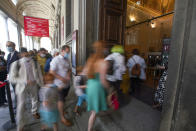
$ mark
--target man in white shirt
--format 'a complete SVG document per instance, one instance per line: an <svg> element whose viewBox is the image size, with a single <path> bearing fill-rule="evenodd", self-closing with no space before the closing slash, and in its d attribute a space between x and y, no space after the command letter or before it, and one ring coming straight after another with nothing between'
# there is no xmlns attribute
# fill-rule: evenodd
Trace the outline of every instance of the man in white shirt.
<svg viewBox="0 0 196 131"><path fill-rule="evenodd" d="M58 90L59 94L58 109L59 109L61 120L61 122L67 126L71 126L72 125L64 116L64 110L63 110L65 98L68 94L70 86L71 70L70 66L69 57L70 47L66 45L63 45L61 49L61 53L59 55L52 59L51 63L50 64L50 73L54 75L55 77L54 84L58 87L59 91Z"/></svg>
<svg viewBox="0 0 196 131"><path fill-rule="evenodd" d="M129 68L130 82L131 82L130 87L131 85L132 92L129 93L137 93L138 97L140 94L140 90L141 82L144 80L146 80L146 72L145 74L146 65L145 61L141 56L140 58L138 49L134 49L132 53L133 53L133 56L129 59L127 63L127 67ZM141 75L137 76L132 75L132 68L137 64L141 65L140 66L140 74Z"/></svg>
<svg viewBox="0 0 196 131"><path fill-rule="evenodd" d="M26 121L25 118L24 113L26 109L25 107L25 103L26 99L30 97L32 101L32 113L35 118L39 119L38 108L38 86L43 86L43 78L42 76L40 67L38 63L34 61L29 57L28 58L28 53L26 48L21 48L21 50L20 54L22 58L19 60L14 62L11 66L9 74L9 78L8 78L10 82L16 84L17 105L17 112L16 116L17 122L17 131L23 131Z"/></svg>
<svg viewBox="0 0 196 131"><path fill-rule="evenodd" d="M120 85L122 81L122 76L125 72L126 70L125 63L125 59L123 55L122 55L124 52L124 50L122 46L120 45L117 45L113 46L111 50L112 54L108 55L105 59L106 61L110 61L110 60L114 61L113 66L113 74L111 75L107 75L107 80L110 81L110 82L115 88L118 92L119 94L120 92L119 93L120 89Z"/></svg>

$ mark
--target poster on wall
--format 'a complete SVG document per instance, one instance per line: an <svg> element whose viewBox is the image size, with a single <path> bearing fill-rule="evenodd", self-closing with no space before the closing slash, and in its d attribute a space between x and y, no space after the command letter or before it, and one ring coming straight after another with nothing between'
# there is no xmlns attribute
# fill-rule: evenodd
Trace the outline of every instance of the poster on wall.
<svg viewBox="0 0 196 131"><path fill-rule="evenodd" d="M64 17L63 15L61 22L61 37L63 41L64 39Z"/></svg>
<svg viewBox="0 0 196 131"><path fill-rule="evenodd" d="M76 72L77 64L77 57L78 53L77 55L78 40L78 30L77 30L73 32L72 37L72 61L71 59L72 63L72 73L75 75L77 75L77 70Z"/></svg>
<svg viewBox="0 0 196 131"><path fill-rule="evenodd" d="M24 27L25 35L28 36L32 36L45 37L49 37L49 20L47 19L38 18L26 16L24 16Z"/></svg>

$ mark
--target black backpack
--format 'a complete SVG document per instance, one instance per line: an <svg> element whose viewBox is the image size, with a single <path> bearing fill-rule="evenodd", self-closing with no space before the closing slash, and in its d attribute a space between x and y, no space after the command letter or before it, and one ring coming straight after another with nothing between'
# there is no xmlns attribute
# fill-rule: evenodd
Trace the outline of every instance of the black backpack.
<svg viewBox="0 0 196 131"><path fill-rule="evenodd" d="M107 60L108 62L108 69L107 74L109 75L113 75L114 71L114 62L116 61L112 60Z"/></svg>

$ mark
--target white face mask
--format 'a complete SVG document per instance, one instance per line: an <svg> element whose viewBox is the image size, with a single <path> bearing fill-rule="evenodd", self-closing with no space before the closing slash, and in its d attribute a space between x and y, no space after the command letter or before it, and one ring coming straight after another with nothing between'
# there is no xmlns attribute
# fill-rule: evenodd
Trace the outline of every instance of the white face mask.
<svg viewBox="0 0 196 131"><path fill-rule="evenodd" d="M41 57L45 57L47 55L43 54L40 54Z"/></svg>

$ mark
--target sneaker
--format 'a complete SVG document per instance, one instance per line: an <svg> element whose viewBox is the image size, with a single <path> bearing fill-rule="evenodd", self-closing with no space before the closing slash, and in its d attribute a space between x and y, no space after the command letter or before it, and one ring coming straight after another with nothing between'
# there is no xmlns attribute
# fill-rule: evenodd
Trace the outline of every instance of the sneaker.
<svg viewBox="0 0 196 131"><path fill-rule="evenodd" d="M34 115L33 113L33 117L36 119L40 119L40 117L39 113L35 113Z"/></svg>
<svg viewBox="0 0 196 131"><path fill-rule="evenodd" d="M66 120L62 120L61 122L68 127L72 126L72 123L70 121Z"/></svg>

